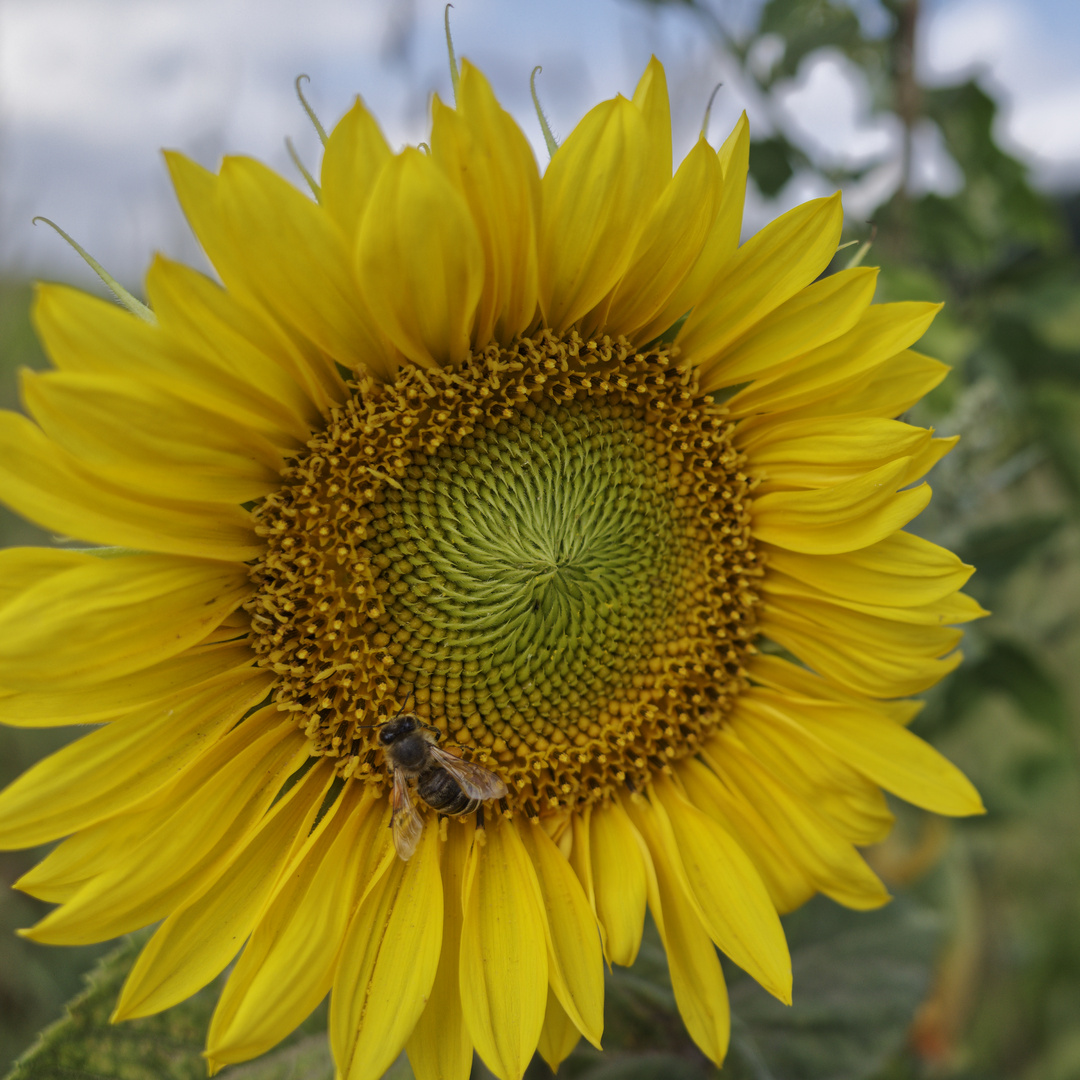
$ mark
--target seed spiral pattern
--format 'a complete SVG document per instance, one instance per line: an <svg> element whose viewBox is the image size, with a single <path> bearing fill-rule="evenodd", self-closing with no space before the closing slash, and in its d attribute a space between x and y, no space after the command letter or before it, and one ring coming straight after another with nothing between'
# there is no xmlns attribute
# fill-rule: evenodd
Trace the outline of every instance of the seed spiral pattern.
<svg viewBox="0 0 1080 1080"><path fill-rule="evenodd" d="M336 759L340 774L385 783L386 768L371 728L407 703L469 757L497 771L511 787L505 809L540 813L601 798L616 785L641 785L673 759L695 751L702 736L721 722L745 680L744 663L754 635L758 560L749 530L748 483L722 407L697 394L694 373L678 366L663 347L636 353L624 340L588 342L543 331L506 351L492 346L452 370L403 367L392 384L363 379L287 471L285 486L255 510L268 552L253 571L258 591L249 605L260 663L278 672L277 704L293 712L321 754Z"/></svg>

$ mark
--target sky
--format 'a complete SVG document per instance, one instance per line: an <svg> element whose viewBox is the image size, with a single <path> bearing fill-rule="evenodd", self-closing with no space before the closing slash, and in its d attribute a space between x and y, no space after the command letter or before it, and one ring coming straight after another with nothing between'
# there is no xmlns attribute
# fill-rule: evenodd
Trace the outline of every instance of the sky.
<svg viewBox="0 0 1080 1080"><path fill-rule="evenodd" d="M308 98L328 126L361 94L395 146L425 138L431 91L451 99L439 0L0 0L0 271L89 280L77 257L46 227L29 223L39 213L57 221L121 279L136 284L155 249L197 263L202 259L172 199L159 149L175 148L214 168L224 152L250 153L300 181L283 148L287 134L312 169L318 160L317 138L296 101L292 79L306 72ZM709 132L717 145L745 106L755 132L768 130L769 117L686 11L622 0L456 0L451 20L458 52L478 64L534 143L539 162L548 160L529 95L528 74L539 63L538 89L557 133L566 134L591 105L618 92L629 94L652 52L665 62L672 90L677 159L694 141L708 94L722 80ZM941 85L974 74L1003 104L998 138L1031 166L1036 181L1047 188L1080 187L1080 4L1075 0L925 0L917 60L922 81ZM830 161L873 165L862 182L844 193L851 214L868 214L896 183L895 150L900 134L894 117L869 114L857 71L841 57L825 54L808 63L783 93L778 122ZM947 194L963 182L932 123L916 132L915 185ZM827 189L819 176L796 176L772 202L751 194L747 227L756 228L777 211ZM753 21L756 0L711 0L736 27ZM872 26L875 0L850 0Z"/></svg>

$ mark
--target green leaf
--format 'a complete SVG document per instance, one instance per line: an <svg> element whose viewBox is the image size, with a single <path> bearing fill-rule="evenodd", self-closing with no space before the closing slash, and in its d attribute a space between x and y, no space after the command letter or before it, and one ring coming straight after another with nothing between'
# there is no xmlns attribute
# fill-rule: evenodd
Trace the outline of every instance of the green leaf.
<svg viewBox="0 0 1080 1080"><path fill-rule="evenodd" d="M1063 478L1075 496L1080 496L1080 392L1072 388L1059 383L1044 383L1037 387L1032 396L1032 404L1039 421L1040 434L1051 452Z"/></svg>
<svg viewBox="0 0 1080 1080"><path fill-rule="evenodd" d="M1068 380L1075 384L1080 378L1080 352L1050 346L1027 320L1014 314L1003 314L994 320L986 337L995 351L1006 359L1018 380L1029 384L1040 379Z"/></svg>
<svg viewBox="0 0 1080 1080"><path fill-rule="evenodd" d="M776 137L751 143L749 154L749 171L763 195L770 197L778 193L794 173L789 157L789 147L785 139Z"/></svg>
<svg viewBox="0 0 1080 1080"><path fill-rule="evenodd" d="M825 47L838 48L857 61L867 66L875 66L879 61L883 43L868 40L862 35L859 21L849 4L833 3L828 0L771 0L763 8L759 30L759 34L776 34L785 41L784 56L773 73L774 78L794 76L804 58L816 50Z"/></svg>
<svg viewBox="0 0 1080 1080"><path fill-rule="evenodd" d="M1000 579L1006 577L1044 548L1065 522L1062 515L1034 515L1012 519L976 530L969 535L959 552L964 561L976 567L976 582L986 578Z"/></svg>
<svg viewBox="0 0 1080 1080"><path fill-rule="evenodd" d="M42 1032L36 1044L17 1062L5 1080L205 1080L207 1064L202 1056L206 1032L224 977L183 1003L157 1015L112 1025L108 1022L122 985L149 933L133 935L100 962L88 978L88 988L68 1004L65 1017ZM246 1080L332 1080L334 1074L325 1027L325 1010L320 1009L274 1050L248 1064L231 1068L227 1075Z"/></svg>
<svg viewBox="0 0 1080 1080"><path fill-rule="evenodd" d="M1042 665L1032 652L1014 642L989 638L980 654L965 661L942 685L927 695L927 707L915 723L921 737L933 741L955 727L969 715L977 715L977 707L988 693L999 692L1009 697L1023 716L1039 726L1061 735L1068 730L1068 706L1064 691L1053 676Z"/></svg>
<svg viewBox="0 0 1080 1080"><path fill-rule="evenodd" d="M875 912L851 912L819 897L784 920L791 947L794 976L794 1005L786 1008L744 975L732 978L730 991L733 1016L732 1048L724 1080L864 1080L873 1076L903 1044L910 1024L929 987L940 930L936 915L903 896Z"/></svg>
<svg viewBox="0 0 1080 1080"><path fill-rule="evenodd" d="M995 690L1006 694L1028 719L1057 733L1065 732L1068 726L1068 705L1063 691L1056 679L1045 669L1033 653L1013 642L997 640L971 668L970 677L985 691Z"/></svg>
<svg viewBox="0 0 1080 1080"><path fill-rule="evenodd" d="M903 896L877 912L851 912L819 897L783 920L791 948L795 982L793 1007L783 1006L732 965L725 963L731 998L733 1033L731 1050L721 1076L729 1080L867 1080L903 1042L910 1023L929 986L939 932L936 915ZM613 968L606 977L604 1054L580 1043L559 1071L571 1080L633 1080L713 1077L716 1071L690 1041L676 1009L664 953L650 919L638 958L632 969ZM552 1075L538 1060L529 1068L528 1080Z"/></svg>

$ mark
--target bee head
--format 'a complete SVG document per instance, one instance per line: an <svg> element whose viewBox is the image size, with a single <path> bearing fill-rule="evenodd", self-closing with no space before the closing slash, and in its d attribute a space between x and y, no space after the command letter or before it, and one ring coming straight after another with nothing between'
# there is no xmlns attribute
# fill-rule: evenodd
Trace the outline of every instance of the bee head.
<svg viewBox="0 0 1080 1080"><path fill-rule="evenodd" d="M410 713L395 718L381 726L378 738L383 745L389 745L401 738L411 734L423 726L418 717Z"/></svg>

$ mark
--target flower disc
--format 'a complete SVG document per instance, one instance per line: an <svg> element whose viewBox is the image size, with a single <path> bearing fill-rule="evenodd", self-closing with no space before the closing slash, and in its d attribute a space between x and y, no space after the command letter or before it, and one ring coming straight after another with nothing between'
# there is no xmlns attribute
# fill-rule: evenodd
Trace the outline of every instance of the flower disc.
<svg viewBox="0 0 1080 1080"><path fill-rule="evenodd" d="M452 369L403 368L393 383L364 382L285 473L289 482L256 512L269 549L254 573L260 589L250 604L261 661L279 674L278 704L297 711L320 753L337 759L341 776L386 777L372 728L415 700L415 711L471 757L497 770L511 784L510 806L535 813L599 798L626 782L644 787L652 770L696 750L703 732L716 726L745 678L744 660L753 634L757 560L749 529L748 484L723 408L698 393L694 372L677 366L664 348L636 354L625 341L585 342L544 332L504 350L494 346Z"/></svg>

